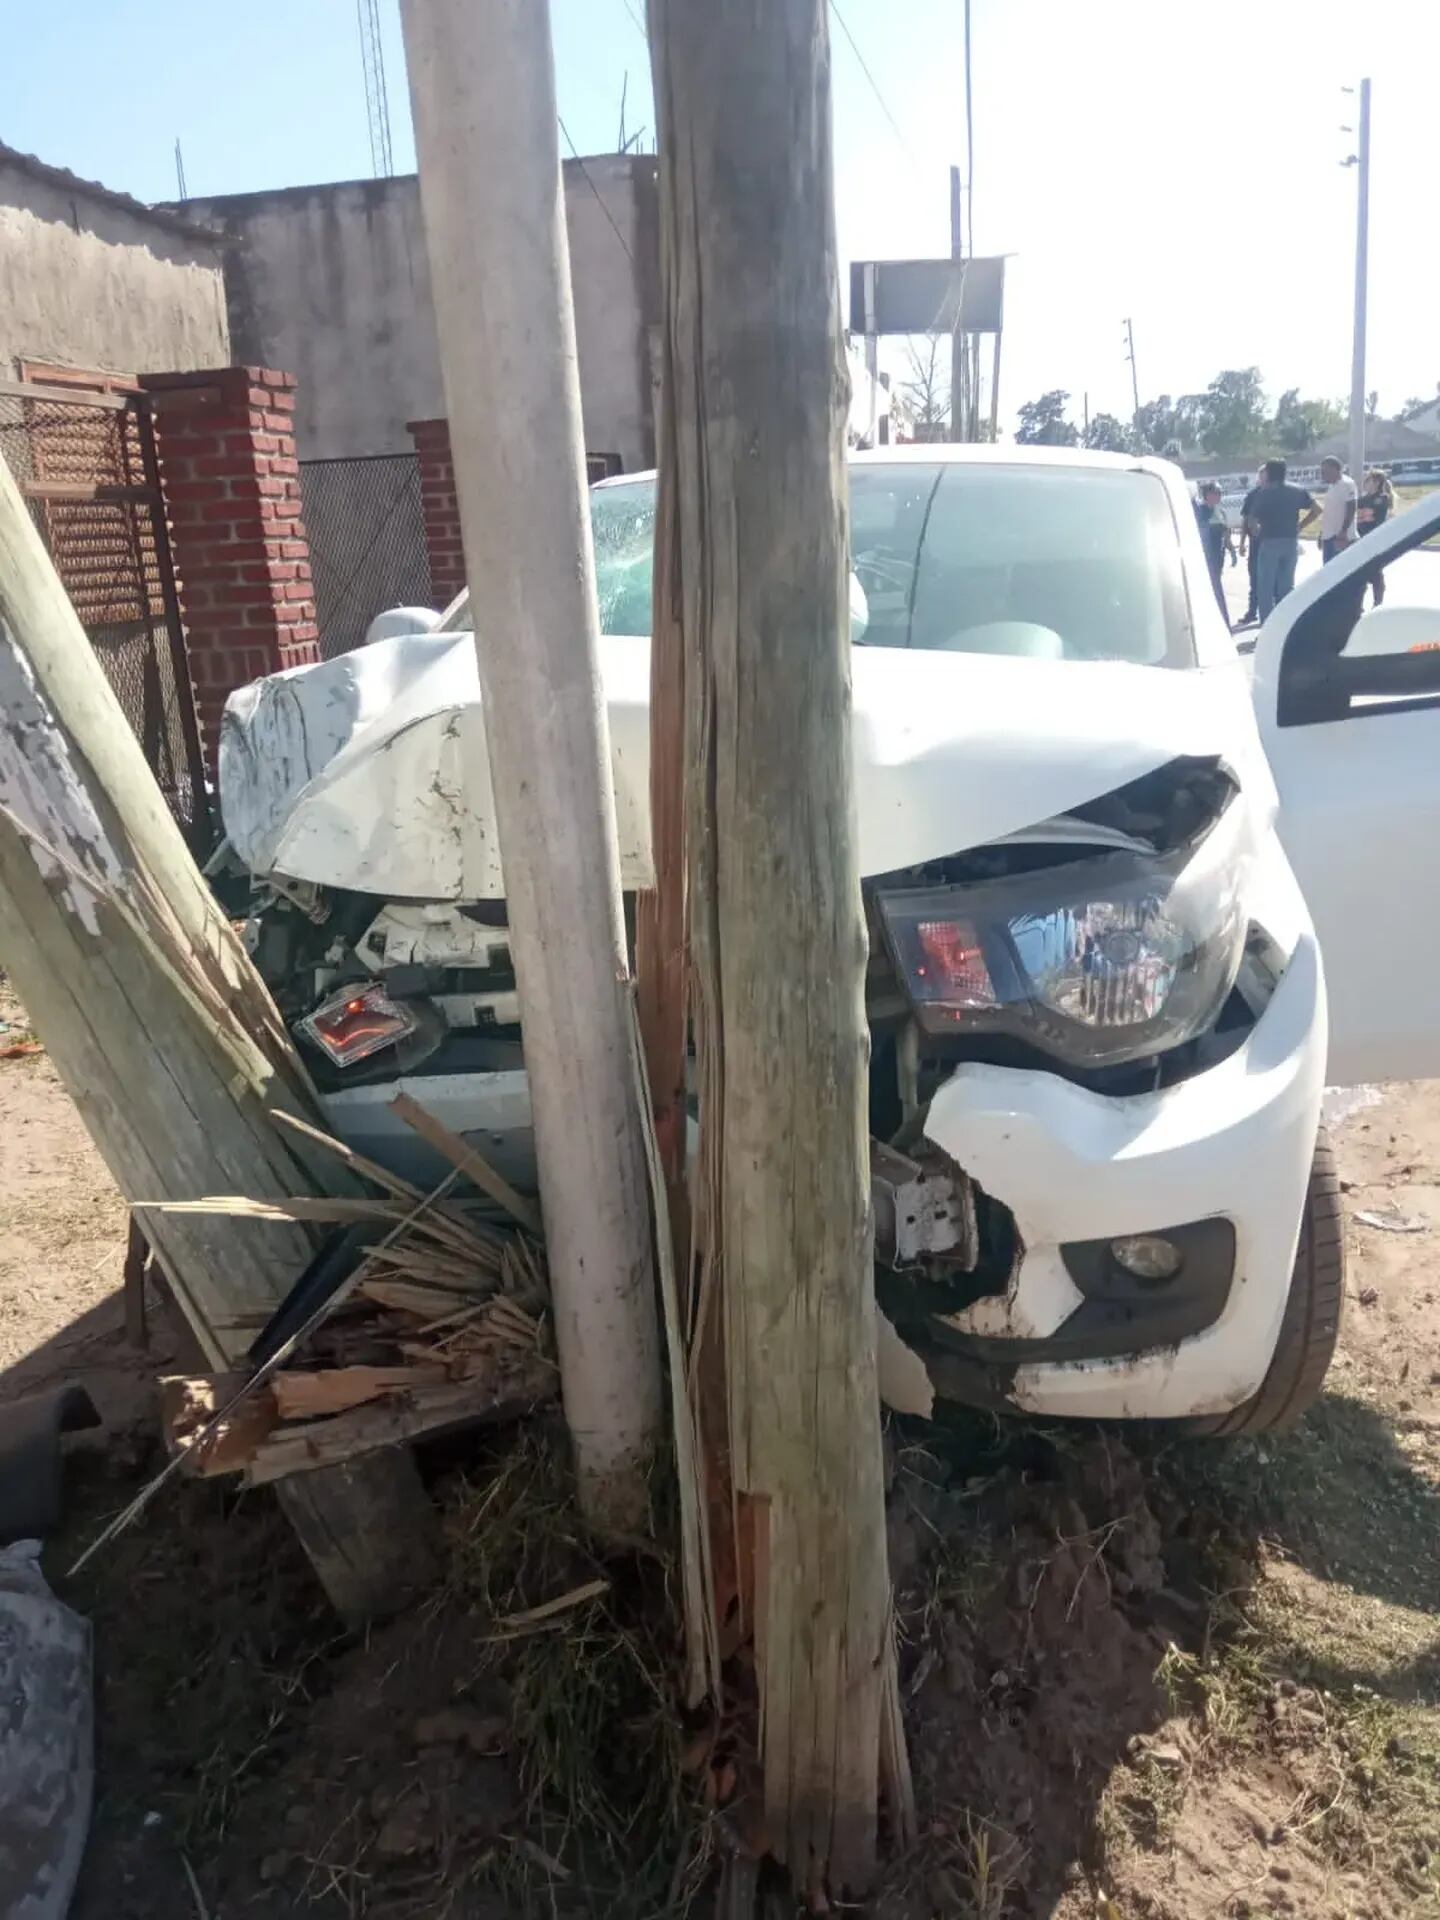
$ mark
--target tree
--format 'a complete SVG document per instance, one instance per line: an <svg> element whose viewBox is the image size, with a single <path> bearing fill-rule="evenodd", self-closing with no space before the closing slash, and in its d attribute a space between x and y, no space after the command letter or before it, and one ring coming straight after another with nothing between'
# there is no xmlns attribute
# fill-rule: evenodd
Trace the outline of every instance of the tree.
<svg viewBox="0 0 1440 1920"><path fill-rule="evenodd" d="M1258 450L1266 440L1268 424L1262 380L1258 367L1222 371L1211 382L1203 398L1202 436L1206 452L1223 457Z"/></svg>
<svg viewBox="0 0 1440 1920"><path fill-rule="evenodd" d="M1323 400L1300 400L1298 389L1292 387L1282 394L1277 404L1272 426L1272 437L1281 450L1287 453L1301 453L1341 430L1345 422L1345 411L1337 404Z"/></svg>
<svg viewBox="0 0 1440 1920"><path fill-rule="evenodd" d="M1065 390L1051 390L1034 401L1026 403L1019 408L1016 441L1021 444L1075 446L1079 441L1079 432L1065 414L1070 395Z"/></svg>
<svg viewBox="0 0 1440 1920"><path fill-rule="evenodd" d="M1135 426L1142 450L1161 455L1180 443L1176 412L1170 395L1165 394L1140 406L1135 418Z"/></svg>
<svg viewBox="0 0 1440 1920"><path fill-rule="evenodd" d="M1210 418L1210 398L1208 393L1193 393L1180 396L1176 401L1173 414L1176 444L1182 448L1198 448L1205 445Z"/></svg>
<svg viewBox="0 0 1440 1920"><path fill-rule="evenodd" d="M907 404L917 428L928 429L949 428L951 390L949 335L932 334L906 339L906 357L911 377L900 382L900 391ZM920 437L934 437L931 432Z"/></svg>
<svg viewBox="0 0 1440 1920"><path fill-rule="evenodd" d="M1083 445L1092 450L1123 452L1131 451L1133 443L1133 433L1114 416L1102 411L1093 417L1083 436Z"/></svg>

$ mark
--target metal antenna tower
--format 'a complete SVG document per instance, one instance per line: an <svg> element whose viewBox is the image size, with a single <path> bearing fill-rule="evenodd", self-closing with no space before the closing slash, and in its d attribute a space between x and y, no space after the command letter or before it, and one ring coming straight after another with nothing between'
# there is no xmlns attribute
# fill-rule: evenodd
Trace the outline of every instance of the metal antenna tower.
<svg viewBox="0 0 1440 1920"><path fill-rule="evenodd" d="M373 173L378 177L389 177L393 172L393 163L387 89L379 15L379 0L357 0L357 12L363 63L367 116Z"/></svg>

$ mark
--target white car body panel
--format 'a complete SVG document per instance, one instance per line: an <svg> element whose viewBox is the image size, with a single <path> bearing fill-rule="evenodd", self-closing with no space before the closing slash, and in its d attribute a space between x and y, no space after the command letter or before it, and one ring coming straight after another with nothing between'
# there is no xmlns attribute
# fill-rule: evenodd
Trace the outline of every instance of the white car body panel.
<svg viewBox="0 0 1440 1920"><path fill-rule="evenodd" d="M387 897L464 901L505 895L474 639L458 634L392 637L327 663L278 674L237 692L226 709L220 752L220 788L226 831L235 850L257 877L278 876ZM1003 837L1113 789L1177 757L1220 755L1244 768L1262 815L1274 802L1237 661L1187 672L1107 662L1053 661L857 648L854 654L854 745L861 870L866 876L889 872ZM622 880L629 889L651 884L649 825L649 641L610 637L601 641L601 669L608 707Z"/></svg>
<svg viewBox="0 0 1440 1920"><path fill-rule="evenodd" d="M1440 1076L1440 889L1433 883L1440 837L1440 715L1432 703L1395 711L1383 700L1333 722L1279 726L1277 704L1281 657L1296 623L1327 594L1369 571L1385 554L1440 526L1440 497L1431 497L1406 510L1309 577L1277 607L1258 637L1254 666L1254 695L1262 739L1281 797L1279 833L1309 909L1324 957L1331 1002L1329 1077L1332 1084ZM1394 587L1377 624L1365 615L1345 653L1350 658L1369 655L1381 634L1397 638L1396 652L1440 647L1440 605L1416 608L1393 605ZM1440 553L1416 563L1440 570Z"/></svg>
<svg viewBox="0 0 1440 1920"><path fill-rule="evenodd" d="M1008 1391L1013 1403L1041 1414L1173 1418L1231 1410L1260 1386L1275 1348L1310 1170L1326 1067L1328 981L1334 1078L1440 1073L1440 896L1428 883L1440 814L1433 714L1377 711L1328 726L1278 728L1274 700L1280 653L1293 622L1335 583L1371 564L1412 513L1302 585L1261 633L1253 687L1215 605L1183 477L1166 462L1145 462L1171 496L1199 665L1191 669L855 647L853 658L856 796L862 873L873 877L1025 832L1182 756L1219 757L1238 778L1246 908L1285 961L1282 977L1242 1044L1217 1064L1152 1093L1103 1096L1045 1069L960 1064L930 1102L927 1137L1014 1216L1022 1251L1007 1290L953 1316L957 1333L1013 1341L1051 1335L1080 1302L1060 1247L1222 1216L1235 1226L1237 1272L1220 1317L1193 1337L1126 1357L1018 1365ZM228 838L254 874L417 903L497 899L504 893L475 642L468 631L409 632L401 612L360 653L265 680L231 698L221 742L220 785ZM602 640L598 661L609 719L622 876L627 888L648 885L649 645L643 638ZM524 1071L413 1076L401 1082L522 1184L534 1175L528 1085ZM395 1084L377 1082L325 1096L335 1130L384 1160ZM882 1393L898 1409L929 1414L936 1393L923 1361L882 1314L878 1338ZM1065 451L922 447L872 459L1038 460L1083 466L1138 463Z"/></svg>
<svg viewBox="0 0 1440 1920"><path fill-rule="evenodd" d="M1244 1047L1211 1071L1158 1093L1117 1100L1097 1095L1048 1073L962 1065L933 1097L926 1136L1013 1210L1024 1251L1006 1300L980 1302L956 1320L967 1331L1002 1337L1040 1337L1054 1330L1082 1300L1058 1255L1061 1242L1115 1237L1214 1216L1230 1218L1236 1230L1236 1276L1225 1309L1211 1327L1177 1344L1131 1357L1022 1366L1010 1390L1017 1405L1054 1414L1136 1418L1227 1411L1256 1390L1268 1366L1286 1299L1275 1278L1290 1272L1313 1152L1323 1087L1323 1051L1308 1038L1324 1026L1323 984L1315 944L1308 936L1297 948L1272 1000Z"/></svg>

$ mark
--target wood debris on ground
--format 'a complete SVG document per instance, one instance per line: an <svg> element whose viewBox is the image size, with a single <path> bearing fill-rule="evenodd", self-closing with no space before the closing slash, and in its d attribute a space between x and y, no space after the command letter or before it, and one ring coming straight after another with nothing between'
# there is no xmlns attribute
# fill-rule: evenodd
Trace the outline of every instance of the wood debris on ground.
<svg viewBox="0 0 1440 1920"><path fill-rule="evenodd" d="M381 1193L364 1200L306 1197L261 1203L240 1195L170 1203L171 1210L204 1211L246 1220L297 1219L371 1231L375 1240L361 1251L357 1277L286 1365L255 1385L215 1428L215 1415L233 1402L243 1375L174 1376L161 1381L163 1423L171 1452L195 1451L189 1470L204 1476L241 1472L250 1485L341 1462L380 1448L469 1426L517 1418L554 1395L558 1387L548 1320L548 1292L535 1203L514 1191L468 1144L402 1095L408 1122L479 1191L478 1199L436 1199L314 1129L305 1130Z"/></svg>

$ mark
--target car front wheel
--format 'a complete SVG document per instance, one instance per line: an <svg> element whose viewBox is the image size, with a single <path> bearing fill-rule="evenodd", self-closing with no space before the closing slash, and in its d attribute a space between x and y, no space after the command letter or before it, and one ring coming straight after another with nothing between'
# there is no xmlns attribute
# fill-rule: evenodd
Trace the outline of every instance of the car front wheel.
<svg viewBox="0 0 1440 1920"><path fill-rule="evenodd" d="M1261 1385L1251 1397L1229 1412L1184 1421L1185 1432L1200 1436L1227 1437L1286 1429L1296 1423L1318 1397L1338 1342L1345 1295L1345 1239L1339 1182L1329 1138L1323 1129L1319 1132L1285 1311L1274 1355Z"/></svg>

